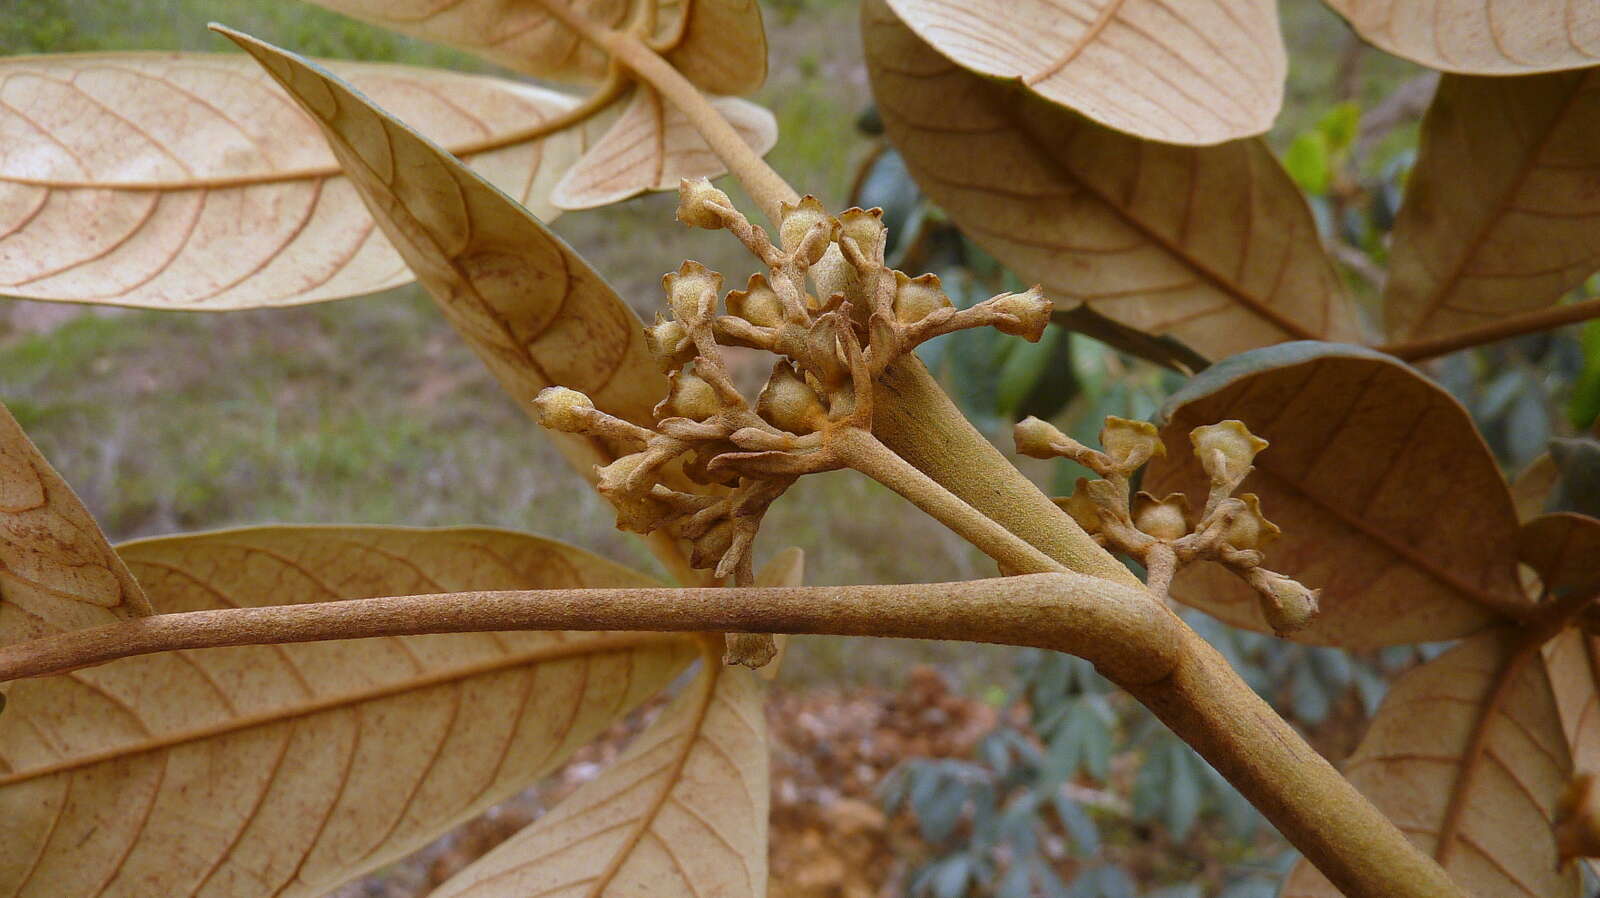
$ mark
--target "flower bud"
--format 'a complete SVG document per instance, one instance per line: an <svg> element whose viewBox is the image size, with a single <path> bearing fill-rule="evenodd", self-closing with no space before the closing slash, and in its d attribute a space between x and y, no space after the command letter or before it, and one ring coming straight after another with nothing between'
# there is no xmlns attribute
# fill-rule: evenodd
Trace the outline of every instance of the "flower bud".
<svg viewBox="0 0 1600 898"><path fill-rule="evenodd" d="M757 413L769 423L792 434L801 435L817 430L826 420L826 411L817 393L799 377L787 361L780 361L774 367L772 374L757 400Z"/></svg>
<svg viewBox="0 0 1600 898"><path fill-rule="evenodd" d="M1014 425L1014 439L1017 453L1030 457L1046 459L1059 457L1060 453L1056 447L1070 439L1052 425L1034 416L1030 416Z"/></svg>
<svg viewBox="0 0 1600 898"><path fill-rule="evenodd" d="M869 210L854 208L847 210L839 216L840 227L839 238L841 242L847 238L854 240L863 255L869 260L881 263L883 261L887 235L887 230L882 221L883 209L875 207Z"/></svg>
<svg viewBox="0 0 1600 898"><path fill-rule="evenodd" d="M896 320L906 324L912 324L922 320L936 310L953 307L951 300L942 289L940 279L935 274L925 274L911 279L901 272L895 270L896 291L893 303Z"/></svg>
<svg viewBox="0 0 1600 898"><path fill-rule="evenodd" d="M1161 540L1176 540L1187 534L1191 527L1189 506L1185 494L1173 493L1160 501L1148 492L1140 491L1133 500L1132 517L1135 526L1144 533Z"/></svg>
<svg viewBox="0 0 1600 898"><path fill-rule="evenodd" d="M1117 467L1124 472L1133 472L1152 457L1165 454L1165 449L1156 428L1150 422L1129 420L1114 416L1107 416L1100 434L1101 448Z"/></svg>
<svg viewBox="0 0 1600 898"><path fill-rule="evenodd" d="M820 304L825 304L829 298L835 295L849 296L856 292L860 292L860 276L844 257L837 244L829 243L819 260L812 264L808 272Z"/></svg>
<svg viewBox="0 0 1600 898"><path fill-rule="evenodd" d="M547 428L568 433L581 433L589 428L595 408L589 397L582 393L565 387L553 386L542 389L533 401L538 415L538 423Z"/></svg>
<svg viewBox="0 0 1600 898"><path fill-rule="evenodd" d="M987 301L990 308L1003 313L1014 320L996 322L995 327L1004 333L1022 337L1032 343L1039 340L1048 324L1053 307L1052 302L1043 296L1041 288L1036 286L1023 293L1008 293L997 296Z"/></svg>
<svg viewBox="0 0 1600 898"><path fill-rule="evenodd" d="M1253 435L1242 421L1234 419L1195 428L1190 435L1194 450L1202 465L1214 481L1228 483L1242 479L1250 467L1256 454L1269 446L1268 442Z"/></svg>
<svg viewBox="0 0 1600 898"><path fill-rule="evenodd" d="M1265 518L1260 509L1259 497L1253 493L1246 493L1238 497L1244 506L1227 525L1223 534L1224 541L1235 548L1246 550L1261 550L1276 540L1281 534L1281 529Z"/></svg>
<svg viewBox="0 0 1600 898"><path fill-rule="evenodd" d="M1259 595L1260 609L1267 622L1278 635L1284 636L1302 629L1311 623L1318 611L1319 590L1313 590L1288 577L1256 566L1244 572L1244 578Z"/></svg>
<svg viewBox="0 0 1600 898"><path fill-rule="evenodd" d="M675 316L682 322L692 322L709 314L722 285L722 276L694 261L685 261L678 271L664 275L662 281Z"/></svg>
<svg viewBox="0 0 1600 898"><path fill-rule="evenodd" d="M707 229L721 229L724 225L721 211L717 207L732 209L733 205L727 194L711 185L707 178L689 179L680 179L678 208L676 214L677 220L689 226Z"/></svg>
<svg viewBox="0 0 1600 898"><path fill-rule="evenodd" d="M617 510L617 528L630 532L647 533L659 527L673 513L668 505L655 498L630 492L625 487L627 480L645 460L648 453L641 452L619 457L609 464L597 469L598 478L597 489Z"/></svg>
<svg viewBox="0 0 1600 898"><path fill-rule="evenodd" d="M671 375L667 407L673 415L698 421L703 421L718 413L722 408L722 402L714 389L708 382L694 374L681 371Z"/></svg>
<svg viewBox="0 0 1600 898"><path fill-rule="evenodd" d="M729 314L743 319L759 327L780 327L785 321L782 301L763 275L754 273L749 280L746 291L731 291L726 297L726 303Z"/></svg>
<svg viewBox="0 0 1600 898"><path fill-rule="evenodd" d="M826 222L829 217L821 203L814 196L808 195L795 205L785 203L780 206L780 245L785 252L793 252L802 242L814 226Z"/></svg>
<svg viewBox="0 0 1600 898"><path fill-rule="evenodd" d="M645 329L645 340L648 351L658 360L663 370L671 370L684 364L696 356L696 347L690 339L686 328L675 319L658 318L655 324Z"/></svg>

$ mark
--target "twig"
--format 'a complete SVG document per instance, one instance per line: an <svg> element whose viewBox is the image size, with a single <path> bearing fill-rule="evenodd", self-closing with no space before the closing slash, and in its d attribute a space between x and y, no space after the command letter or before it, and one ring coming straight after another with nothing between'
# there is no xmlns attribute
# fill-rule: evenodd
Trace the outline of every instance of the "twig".
<svg viewBox="0 0 1600 898"><path fill-rule="evenodd" d="M1463 349L1600 317L1600 297L1545 308L1501 319L1482 326L1457 331L1440 336L1387 344L1377 347L1381 351L1408 361L1425 360Z"/></svg>
<svg viewBox="0 0 1600 898"><path fill-rule="evenodd" d="M1062 651L1085 657L1118 683L1159 680L1174 665L1181 623L1143 591L1076 573L1054 573L951 583L830 587L585 589L478 592L362 599L310 604L227 609L158 615L121 624L68 632L0 648L0 680L45 676L132 656L175 650L437 633L518 630L574 630L772 633L887 636L999 643Z"/></svg>

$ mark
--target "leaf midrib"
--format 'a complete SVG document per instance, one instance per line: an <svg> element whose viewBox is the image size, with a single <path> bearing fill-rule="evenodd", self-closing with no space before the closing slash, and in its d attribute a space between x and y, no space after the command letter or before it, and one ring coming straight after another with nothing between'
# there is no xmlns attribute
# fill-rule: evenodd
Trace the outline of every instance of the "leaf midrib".
<svg viewBox="0 0 1600 898"><path fill-rule="evenodd" d="M521 666L559 661L590 654L597 655L618 653L642 648L692 642L693 638L677 634L643 633L617 633L566 642L458 667L440 670L371 688L230 719L207 726L184 730L50 764L0 775L0 788L41 777L217 737L242 730L311 716L318 713L386 698L400 694Z"/></svg>

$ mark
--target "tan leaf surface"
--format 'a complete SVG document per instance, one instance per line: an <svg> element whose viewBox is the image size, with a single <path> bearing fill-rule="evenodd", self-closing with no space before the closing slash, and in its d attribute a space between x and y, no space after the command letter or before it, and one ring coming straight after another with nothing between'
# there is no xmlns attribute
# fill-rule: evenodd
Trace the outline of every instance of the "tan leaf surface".
<svg viewBox="0 0 1600 898"><path fill-rule="evenodd" d="M1070 108L1102 124L1146 139L1179 144L1211 144L1267 132L1281 106L1287 64L1274 0L1190 0L1181 4L1154 0L888 0L894 11L917 35L958 65L983 75L1020 82L1045 99Z"/></svg>
<svg viewBox="0 0 1600 898"><path fill-rule="evenodd" d="M1490 323L1499 318L1553 304L1600 267L1600 68L1515 78L1445 75L1425 118L1418 161L1410 175L1394 233L1390 275L1385 292L1386 329L1391 339L1433 336Z"/></svg>
<svg viewBox="0 0 1600 898"><path fill-rule="evenodd" d="M311 0L318 5L410 35L462 48L512 69L540 77L575 82L597 81L606 75L610 60L602 50L584 41L553 17L542 0ZM620 0L562 0L580 14L608 27L625 28L633 11L650 18L654 43L680 71L704 91L737 96L755 91L765 79L767 49L760 11L755 0L654 0L639 5Z"/></svg>
<svg viewBox="0 0 1600 898"><path fill-rule="evenodd" d="M516 400L531 412L530 400L545 386L562 385L587 393L601 409L640 424L653 423L651 409L666 391L665 379L646 348L639 318L577 253L523 208L454 159L313 63L244 35L227 32L319 121L334 153L390 239L454 325ZM611 460L625 450L588 437L560 435L558 444L580 472Z"/></svg>
<svg viewBox="0 0 1600 898"><path fill-rule="evenodd" d="M316 895L361 872L402 855L537 778L671 679L694 656L692 642L651 634L510 632L427 636L198 650L133 658L56 677L16 682L0 726L0 894L25 898ZM566 545L508 531L285 527L250 529L136 542L120 549L161 613L457 590L652 585L648 578Z"/></svg>
<svg viewBox="0 0 1600 898"><path fill-rule="evenodd" d="M1569 628L1545 645L1543 651L1568 744L1577 772L1600 773L1600 641L1576 628ZM1600 589L1600 520L1573 513L1557 513L1540 516L1525 524L1519 536L1520 558L1538 571L1548 591L1559 594Z"/></svg>
<svg viewBox="0 0 1600 898"><path fill-rule="evenodd" d="M727 169L683 113L650 88L639 85L623 113L566 174L554 190L551 202L563 209L585 209L617 202L648 191L675 190L682 178L719 177ZM767 109L737 98L720 97L710 100L758 154L766 154L778 140L776 121Z"/></svg>
<svg viewBox="0 0 1600 898"><path fill-rule="evenodd" d="M611 767L540 819L441 886L432 898L616 898L647 895L658 898L761 898L767 886L768 757L763 706L765 688L759 676L743 668L722 666L709 654L699 677Z"/></svg>
<svg viewBox="0 0 1600 898"><path fill-rule="evenodd" d="M0 293L22 297L162 308L221 309L298 304L359 295L409 282L413 276L373 221L311 120L250 59L220 54L123 53L20 57L0 61ZM573 97L509 81L398 65L335 63L334 70L374 101L394 110L426 135L458 151L482 175L546 217L558 214L547 198L555 182L585 148L583 128L568 129L540 138L537 129L578 105Z"/></svg>
<svg viewBox="0 0 1600 898"><path fill-rule="evenodd" d="M1510 488L1519 521L1525 523L1542 514L1561 478L1561 472L1550 453L1542 453L1531 462L1511 481Z"/></svg>
<svg viewBox="0 0 1600 898"><path fill-rule="evenodd" d="M1600 9L1585 0L1327 0L1365 39L1391 53L1436 69L1473 74L1516 74L1600 65Z"/></svg>
<svg viewBox="0 0 1600 898"><path fill-rule="evenodd" d="M80 500L29 439L7 408L0 404L0 646L52 633L103 625L153 613L146 596Z"/></svg>
<svg viewBox="0 0 1600 898"><path fill-rule="evenodd" d="M881 0L863 2L863 31L872 86L889 135L918 184L975 240L1027 281L1040 281L1058 301L1079 300L1118 322L1155 334L1171 334L1209 358L1296 338L1353 339L1355 322L1341 283L1324 254L1305 200L1263 142L1254 139L1198 149L1146 142L1103 127L1065 109L959 68L910 32Z"/></svg>
<svg viewBox="0 0 1600 898"><path fill-rule="evenodd" d="M1557 801L1572 771L1547 673L1536 648L1514 653L1507 635L1496 632L1478 636L1396 680L1359 748L1344 766L1345 775L1421 848L1430 852L1470 894L1484 898L1575 898L1582 893L1577 869L1559 867L1552 825ZM1337 898L1341 893L1303 859L1289 875L1280 898Z"/></svg>
<svg viewBox="0 0 1600 898"><path fill-rule="evenodd" d="M1167 455L1150 462L1142 488L1157 495L1180 491L1203 504L1207 481L1190 447L1189 432L1199 426L1237 418L1272 445L1255 458L1256 469L1239 491L1258 493L1265 516L1283 528L1283 536L1266 550L1266 565L1322 590L1320 615L1296 639L1355 648L1453 638L1474 632L1497 619L1491 608L1520 608L1529 604L1516 579L1516 516L1504 480L1466 411L1444 390L1393 358L1355 346L1296 343L1259 350L1212 366L1171 397L1160 414ZM1222 567L1203 562L1182 570L1174 582L1173 596L1236 625L1267 631L1252 590Z"/></svg>

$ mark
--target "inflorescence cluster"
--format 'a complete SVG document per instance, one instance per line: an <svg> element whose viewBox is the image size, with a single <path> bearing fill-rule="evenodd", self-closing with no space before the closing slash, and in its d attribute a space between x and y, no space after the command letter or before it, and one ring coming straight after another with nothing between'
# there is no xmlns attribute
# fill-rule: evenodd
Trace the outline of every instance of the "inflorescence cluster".
<svg viewBox="0 0 1600 898"><path fill-rule="evenodd" d="M1232 496L1253 469L1253 458L1269 445L1236 420L1198 427L1189 434L1194 451L1209 479L1209 493L1203 510L1196 516L1184 494L1174 493L1159 499L1143 490L1130 497L1130 478L1146 461L1167 451L1156 428L1151 423L1108 417L1099 437L1103 451L1093 450L1033 416L1015 425L1017 451L1037 458L1069 458L1097 473L1101 479L1078 478L1073 495L1055 501L1102 545L1137 559L1146 567L1148 588L1165 598L1176 569L1202 559L1218 562L1237 574L1258 593L1264 618L1281 635L1303 628L1316 614L1319 593L1290 578L1263 568L1263 550L1280 535L1280 529L1263 516L1258 497L1252 493Z"/></svg>
<svg viewBox="0 0 1600 898"><path fill-rule="evenodd" d="M734 208L727 195L703 179L681 182L677 219L689 226L730 231L769 272L751 276L745 289L722 293L722 276L691 260L663 278L669 310L647 329L647 344L670 377L670 393L655 409L654 428L641 427L602 412L583 394L561 387L546 388L535 401L543 424L561 431L621 440L638 449L599 469L598 490L617 508L619 528L642 533L664 530L691 543L691 565L751 583L751 546L766 510L800 475L851 466L835 436L845 429L871 429L874 382L885 368L926 340L958 330L986 326L1037 341L1047 325L1052 305L1036 289L1003 295L957 310L933 274L912 278L884 264L886 233L879 209L851 208L834 218L813 196L783 207L777 243ZM724 357L725 346L758 348L779 356L753 405L735 386ZM666 486L663 473L676 462L697 488L691 492Z"/></svg>

